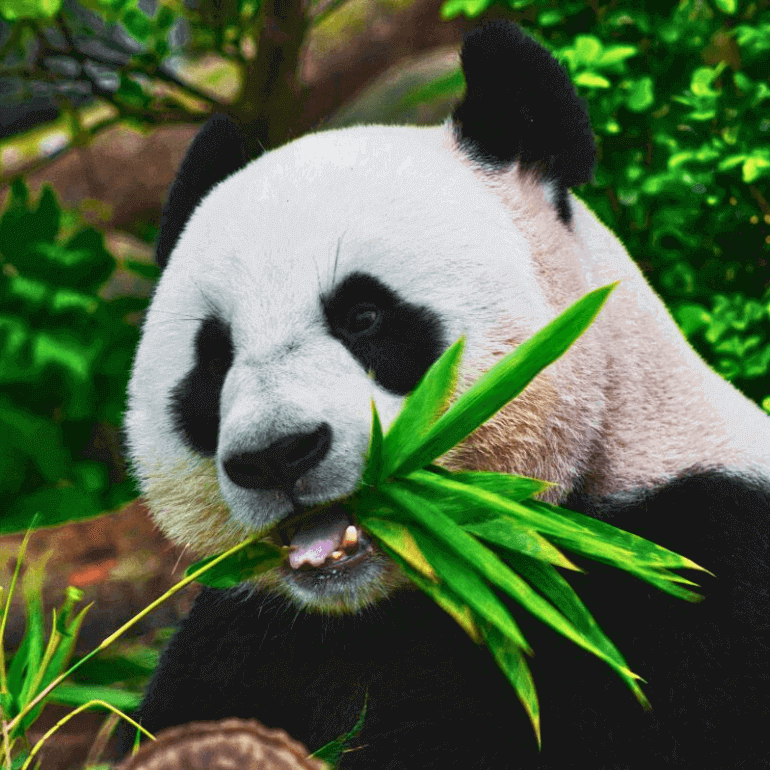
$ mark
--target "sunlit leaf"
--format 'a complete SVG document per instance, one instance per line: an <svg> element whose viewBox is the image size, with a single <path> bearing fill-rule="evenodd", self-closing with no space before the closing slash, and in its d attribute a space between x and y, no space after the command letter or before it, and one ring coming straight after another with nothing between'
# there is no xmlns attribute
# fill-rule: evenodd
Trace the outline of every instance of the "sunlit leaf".
<svg viewBox="0 0 770 770"><path fill-rule="evenodd" d="M575 75L572 79L575 84L586 87L599 88L610 88L611 82L605 77L594 72L583 71Z"/></svg>

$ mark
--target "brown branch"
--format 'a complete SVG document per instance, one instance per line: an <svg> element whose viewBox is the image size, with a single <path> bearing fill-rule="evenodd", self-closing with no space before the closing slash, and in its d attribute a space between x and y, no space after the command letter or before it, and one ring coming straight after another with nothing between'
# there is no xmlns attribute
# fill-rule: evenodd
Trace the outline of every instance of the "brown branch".
<svg viewBox="0 0 770 770"><path fill-rule="evenodd" d="M284 142L289 134L289 128L294 125L300 99L298 76L302 46L311 23L307 13L308 0L265 0L261 21L261 30L255 59L247 63L240 100L237 100L237 116L246 131L249 148L252 154L257 154L259 147L274 147Z"/></svg>

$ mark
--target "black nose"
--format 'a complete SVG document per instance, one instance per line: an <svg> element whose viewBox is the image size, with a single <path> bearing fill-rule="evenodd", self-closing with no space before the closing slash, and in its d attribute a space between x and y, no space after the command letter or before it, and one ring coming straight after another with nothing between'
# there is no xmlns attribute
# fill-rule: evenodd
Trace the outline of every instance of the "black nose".
<svg viewBox="0 0 770 770"><path fill-rule="evenodd" d="M310 433L299 433L286 436L260 451L240 453L229 458L223 464L226 474L236 485L248 489L278 489L290 492L297 480L322 461L330 448L332 433L330 425L323 423L320 427Z"/></svg>

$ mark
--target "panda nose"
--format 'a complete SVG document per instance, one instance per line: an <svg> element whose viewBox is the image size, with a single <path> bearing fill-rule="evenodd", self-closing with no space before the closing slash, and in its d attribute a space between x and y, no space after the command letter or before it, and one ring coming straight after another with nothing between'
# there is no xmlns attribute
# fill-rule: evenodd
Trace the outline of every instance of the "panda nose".
<svg viewBox="0 0 770 770"><path fill-rule="evenodd" d="M223 468L233 483L245 489L280 489L290 492L297 480L322 461L328 451L331 444L332 431L329 424L324 423L312 432L294 434L284 437L262 450L237 454L224 461Z"/></svg>

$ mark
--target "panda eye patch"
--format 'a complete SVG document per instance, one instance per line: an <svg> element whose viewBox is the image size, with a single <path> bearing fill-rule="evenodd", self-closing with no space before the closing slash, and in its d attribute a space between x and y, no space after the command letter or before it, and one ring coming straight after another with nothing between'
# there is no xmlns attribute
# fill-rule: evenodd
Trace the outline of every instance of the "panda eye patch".
<svg viewBox="0 0 770 770"><path fill-rule="evenodd" d="M442 325L437 314L431 308L410 303L393 290L371 275L356 272L348 276L320 299L330 334L342 343L367 372L373 372L377 384L397 395L405 395L413 389L430 366L440 355L446 347Z"/></svg>
<svg viewBox="0 0 770 770"><path fill-rule="evenodd" d="M350 334L357 335L369 333L371 334L376 333L382 321L383 314L380 309L372 303L357 303L348 313L345 325Z"/></svg>
<svg viewBox="0 0 770 770"><path fill-rule="evenodd" d="M233 361L234 350L229 326L218 318L210 317L201 324L195 339L195 364L171 392L171 410L176 428L190 447L203 456L213 456L216 451L219 426L219 404L222 386Z"/></svg>

